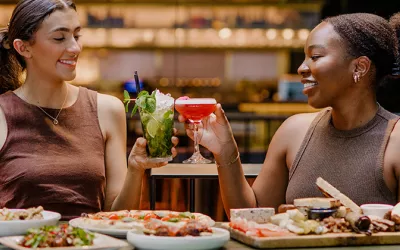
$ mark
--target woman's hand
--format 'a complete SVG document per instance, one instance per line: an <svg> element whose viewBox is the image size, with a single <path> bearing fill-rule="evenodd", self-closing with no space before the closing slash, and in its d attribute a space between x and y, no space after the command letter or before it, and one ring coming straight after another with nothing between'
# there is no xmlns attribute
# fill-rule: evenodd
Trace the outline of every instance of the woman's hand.
<svg viewBox="0 0 400 250"><path fill-rule="evenodd" d="M147 169L154 168L158 168L164 166L168 164L168 162L164 162L156 163L150 162L147 153L146 149L147 141L142 137L138 137L130 153L128 160L128 170L139 171L143 171ZM171 140L174 146L171 150L172 154L172 157L175 157L177 154L176 148L175 148L179 141L177 137L173 136ZM174 127L174 135L176 135L177 131Z"/></svg>
<svg viewBox="0 0 400 250"><path fill-rule="evenodd" d="M232 158L237 156L238 152L237 146L232 133L231 127L227 118L220 104L217 104L215 112L202 120L202 124L198 124L198 132L199 144L205 147L213 153L217 161L222 160L226 160L229 162ZM192 125L188 123L187 119L180 114L178 120L181 122L185 122L186 131L188 136L193 140L193 131Z"/></svg>

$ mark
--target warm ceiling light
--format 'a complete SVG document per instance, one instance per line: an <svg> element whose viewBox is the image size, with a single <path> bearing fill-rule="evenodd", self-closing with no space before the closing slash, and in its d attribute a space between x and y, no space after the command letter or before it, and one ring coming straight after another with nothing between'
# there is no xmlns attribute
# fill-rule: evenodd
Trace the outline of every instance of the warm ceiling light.
<svg viewBox="0 0 400 250"><path fill-rule="evenodd" d="M266 36L268 40L272 40L276 39L277 35L277 33L276 29L268 29L266 32Z"/></svg>
<svg viewBox="0 0 400 250"><path fill-rule="evenodd" d="M179 37L183 37L184 35L184 30L181 28L177 28L175 31L175 35Z"/></svg>
<svg viewBox="0 0 400 250"><path fill-rule="evenodd" d="M310 32L308 29L300 29L298 32L298 37L302 40L306 40Z"/></svg>
<svg viewBox="0 0 400 250"><path fill-rule="evenodd" d="M294 30L292 29L285 29L282 31L282 35L285 40L291 40L294 36Z"/></svg>
<svg viewBox="0 0 400 250"><path fill-rule="evenodd" d="M153 40L154 36L154 34L152 30L145 30L143 34L143 40L146 42L151 42Z"/></svg>
<svg viewBox="0 0 400 250"><path fill-rule="evenodd" d="M220 30L218 34L220 35L218 36L222 39L226 39L229 38L232 34L232 33L231 29L227 28L224 28Z"/></svg>

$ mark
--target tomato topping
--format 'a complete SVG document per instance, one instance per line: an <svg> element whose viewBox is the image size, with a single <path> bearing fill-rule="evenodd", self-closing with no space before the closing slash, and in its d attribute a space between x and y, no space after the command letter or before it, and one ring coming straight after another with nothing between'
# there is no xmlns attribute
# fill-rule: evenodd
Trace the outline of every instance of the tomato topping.
<svg viewBox="0 0 400 250"><path fill-rule="evenodd" d="M120 217L116 214L111 214L109 217L110 220L118 220L119 218Z"/></svg>
<svg viewBox="0 0 400 250"><path fill-rule="evenodd" d="M160 219L160 217L153 213L149 213L145 215L144 220L150 220L152 218Z"/></svg>

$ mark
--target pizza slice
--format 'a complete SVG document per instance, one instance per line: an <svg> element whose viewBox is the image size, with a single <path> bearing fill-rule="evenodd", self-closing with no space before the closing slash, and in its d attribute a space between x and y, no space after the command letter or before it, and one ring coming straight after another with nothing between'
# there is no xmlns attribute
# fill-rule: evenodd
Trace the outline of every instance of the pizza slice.
<svg viewBox="0 0 400 250"><path fill-rule="evenodd" d="M187 221L172 222L155 219L152 219L144 224L143 233L147 235L164 236L172 237L195 236L200 236L211 235L213 231L208 225L194 219L191 219Z"/></svg>

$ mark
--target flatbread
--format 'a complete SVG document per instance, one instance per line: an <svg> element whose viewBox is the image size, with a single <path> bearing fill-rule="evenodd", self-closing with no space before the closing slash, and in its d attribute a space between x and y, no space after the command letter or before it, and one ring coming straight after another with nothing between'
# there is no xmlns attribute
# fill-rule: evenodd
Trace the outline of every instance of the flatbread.
<svg viewBox="0 0 400 250"><path fill-rule="evenodd" d="M153 219L163 221L165 225L169 225L171 223L178 225L182 225L189 221L196 221L203 225L210 227L215 226L215 221L210 218L209 216L199 213L181 212L165 210L119 210L121 211L101 212L90 214L83 214L79 219L78 223L80 227L84 227L104 229L121 229L125 230L138 229L143 229L147 222Z"/></svg>

